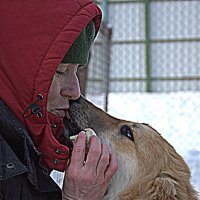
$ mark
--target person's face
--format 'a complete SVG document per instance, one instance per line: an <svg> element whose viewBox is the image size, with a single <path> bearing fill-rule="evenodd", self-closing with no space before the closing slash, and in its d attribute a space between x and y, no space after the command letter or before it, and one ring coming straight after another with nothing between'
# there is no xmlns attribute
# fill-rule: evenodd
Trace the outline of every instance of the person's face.
<svg viewBox="0 0 200 200"><path fill-rule="evenodd" d="M69 102L70 98L72 100L78 99L80 96L80 89L79 82L77 76L78 64L68 64L61 63L58 67L52 81L48 95L47 110L52 113L63 118L64 117L68 115Z"/></svg>

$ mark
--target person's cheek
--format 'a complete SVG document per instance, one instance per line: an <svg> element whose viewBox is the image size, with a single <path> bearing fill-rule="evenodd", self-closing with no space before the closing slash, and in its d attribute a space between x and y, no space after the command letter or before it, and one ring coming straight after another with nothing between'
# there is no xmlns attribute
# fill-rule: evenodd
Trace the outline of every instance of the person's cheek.
<svg viewBox="0 0 200 200"><path fill-rule="evenodd" d="M61 88L59 78L54 78L51 84L50 89L48 95L48 102L52 102L52 101L56 100L60 93L60 86Z"/></svg>

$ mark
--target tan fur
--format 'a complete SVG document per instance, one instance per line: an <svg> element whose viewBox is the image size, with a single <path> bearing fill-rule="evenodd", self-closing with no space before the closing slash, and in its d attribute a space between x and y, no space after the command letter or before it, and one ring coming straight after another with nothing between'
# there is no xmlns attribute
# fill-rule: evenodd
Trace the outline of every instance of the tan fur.
<svg viewBox="0 0 200 200"><path fill-rule="evenodd" d="M154 129L147 124L133 122L117 119L109 115L105 112L96 107L91 103L82 98L77 102L72 103L70 109L70 116L82 130L88 127L92 128L101 139L103 143L108 144L110 151L116 154L118 158L118 162L119 166L117 172L112 179L111 183L103 200L197 200L197 195L190 182L190 171L187 165L183 159L167 141ZM121 134L121 128L126 124L130 129L133 135L134 141Z"/></svg>

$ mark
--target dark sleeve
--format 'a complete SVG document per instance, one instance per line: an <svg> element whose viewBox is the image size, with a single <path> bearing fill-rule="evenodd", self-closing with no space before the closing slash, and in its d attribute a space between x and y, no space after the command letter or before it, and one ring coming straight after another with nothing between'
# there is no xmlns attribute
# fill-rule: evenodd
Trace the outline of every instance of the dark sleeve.
<svg viewBox="0 0 200 200"><path fill-rule="evenodd" d="M3 200L3 196L2 185L2 181L0 181L0 200Z"/></svg>

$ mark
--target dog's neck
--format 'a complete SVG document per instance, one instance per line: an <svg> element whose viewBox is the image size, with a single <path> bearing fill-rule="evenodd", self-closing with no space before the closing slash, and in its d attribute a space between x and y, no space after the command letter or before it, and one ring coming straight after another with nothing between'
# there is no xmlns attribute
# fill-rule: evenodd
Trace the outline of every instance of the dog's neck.
<svg viewBox="0 0 200 200"><path fill-rule="evenodd" d="M119 198L119 194L123 191L129 188L133 181L135 176L135 174L133 174L133 170L136 166L136 162L131 161L131 160L129 161L130 158L123 156L118 155L118 169L116 173L112 179L110 184L104 197L103 200L118 200ZM133 162L135 166L131 166L133 165ZM131 171L128 171L129 170Z"/></svg>

